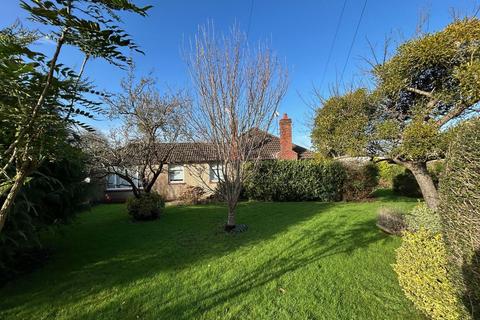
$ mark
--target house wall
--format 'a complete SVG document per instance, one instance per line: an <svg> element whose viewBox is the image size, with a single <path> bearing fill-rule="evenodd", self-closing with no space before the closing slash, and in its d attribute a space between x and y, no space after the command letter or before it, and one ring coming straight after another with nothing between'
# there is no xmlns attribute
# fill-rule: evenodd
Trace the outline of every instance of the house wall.
<svg viewBox="0 0 480 320"><path fill-rule="evenodd" d="M154 186L155 191L165 197L167 201L178 200L184 191L190 186L197 187L195 186L201 187L208 193L212 193L218 184L215 182L211 182L209 173L210 169L208 162L201 164L184 164L184 182L180 183L176 182L169 182L168 175L168 166L166 165L157 180Z"/></svg>
<svg viewBox="0 0 480 320"><path fill-rule="evenodd" d="M103 202L112 203L118 203L125 202L128 198L133 197L133 192L130 190L115 190L105 189L105 194Z"/></svg>
<svg viewBox="0 0 480 320"><path fill-rule="evenodd" d="M168 201L178 200L184 191L190 186L197 187L201 187L205 190L207 195L213 193L218 183L210 181L210 167L208 163L204 163L202 164L184 164L184 182L181 183L177 182L169 182L168 175L168 165L165 165L160 175L157 179L153 188L158 193L163 196ZM104 195L103 202L124 202L128 198L133 196L133 191L122 189L118 190L112 189L105 189L105 184L103 185Z"/></svg>

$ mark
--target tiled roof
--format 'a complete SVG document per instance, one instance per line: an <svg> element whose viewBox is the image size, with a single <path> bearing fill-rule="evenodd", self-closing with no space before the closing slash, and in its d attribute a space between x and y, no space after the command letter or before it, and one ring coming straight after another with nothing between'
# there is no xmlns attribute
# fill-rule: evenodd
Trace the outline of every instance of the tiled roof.
<svg viewBox="0 0 480 320"><path fill-rule="evenodd" d="M167 159L167 163L192 163L217 161L215 146L210 143L204 143L198 142L194 143L190 142L182 142L178 143L164 143L158 146L170 153ZM253 153L253 157L258 157L263 160L277 159L278 154L280 151L280 139L278 137L257 129L253 129L249 132L259 138L258 147ZM303 147L293 144L292 148L298 155L298 159L306 159L313 158L313 153L309 150Z"/></svg>

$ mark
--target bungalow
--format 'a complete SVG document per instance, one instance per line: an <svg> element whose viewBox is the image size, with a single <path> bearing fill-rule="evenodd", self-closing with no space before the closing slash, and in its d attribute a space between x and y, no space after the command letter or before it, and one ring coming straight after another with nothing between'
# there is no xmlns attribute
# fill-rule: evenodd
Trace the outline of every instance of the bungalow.
<svg viewBox="0 0 480 320"><path fill-rule="evenodd" d="M172 150L169 155L166 166L158 178L153 189L170 201L178 199L188 186L197 186L206 189L214 189L218 181L218 160L214 149L212 145L207 143L166 143L159 146L161 148L167 148ZM252 132L262 137L263 141L257 152L258 157L262 160L272 160L276 159L293 160L300 160L312 158L313 153L305 148L292 143L292 121L285 113L279 122L280 133L280 137L255 129ZM104 193L105 201L112 202L117 202L124 201L127 197L132 196L131 186L124 180L116 175L112 174L107 177L106 186Z"/></svg>

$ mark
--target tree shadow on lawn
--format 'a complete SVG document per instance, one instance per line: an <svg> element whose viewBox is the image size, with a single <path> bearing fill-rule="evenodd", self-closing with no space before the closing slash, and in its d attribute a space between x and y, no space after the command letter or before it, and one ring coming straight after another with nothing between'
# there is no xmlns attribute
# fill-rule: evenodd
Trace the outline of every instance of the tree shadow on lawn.
<svg viewBox="0 0 480 320"><path fill-rule="evenodd" d="M341 226L333 224L324 226L325 230L315 237L313 241L304 241L313 235L309 232L295 240L280 252L269 255L267 259L253 270L243 274L240 281L228 284L205 295L193 299L189 296L177 297L178 303L170 307L163 309L160 318L167 318L177 315L183 314L181 318L186 319L197 318L210 310L231 300L240 295L254 290L291 272L317 264L320 269L322 259L339 254L347 254L385 238L385 236L377 232L372 233L372 221L365 221L355 224L342 232L337 231ZM290 253L285 256L285 252Z"/></svg>
<svg viewBox="0 0 480 320"><path fill-rule="evenodd" d="M188 291L175 296L175 303L166 304L158 311L158 305L149 305L138 311L140 315L155 314L155 317L162 319L187 319L198 318L209 311L243 294L254 290L289 273L308 266L318 264L321 268L321 260L330 256L341 254L347 254L378 241L388 241L392 239L375 229L373 219L364 220L357 223L349 224L348 228L344 227L345 220L339 219L333 222L318 224L318 230L311 227L304 229L299 236L293 239L287 245L270 252L264 259L250 270L241 270L240 280L224 282L219 288L212 289L212 285L218 285L212 278L212 282L206 281L195 288L195 292L202 292L197 296ZM95 318L101 317L104 313L118 305L118 302L112 302L88 314L88 317ZM331 206L322 204L323 210Z"/></svg>
<svg viewBox="0 0 480 320"><path fill-rule="evenodd" d="M53 262L41 270L9 284L0 290L0 295L4 296L0 302L1 309L8 314L15 314L26 306L27 312L35 312L38 307L50 309L49 316L55 317L59 311L79 304L89 306L96 303L96 295L111 289L133 284L138 280L149 279L162 272L175 273L197 263L233 252L240 248L262 242L276 236L289 228L299 224L339 204L321 203L242 203L239 209L239 222L249 224L249 230L244 234L228 235L221 230L226 214L225 208L221 206L206 206L169 208L166 215L158 221L143 223L132 223L126 220L123 206L109 206L95 219L70 227L63 237L55 241L64 241L65 245L61 245ZM178 318L181 313L187 318L201 314L234 297L263 285L287 273L316 262L328 256L352 251L386 237L374 228L374 222L370 219L343 228L344 219L338 219L332 223L319 226L319 231L306 228L302 235L291 241L288 246L277 252L269 252L267 259L243 275L241 282L231 283L214 290L205 290L206 294L192 299L191 294L178 295L173 305L165 305L159 318ZM103 313L116 309L119 302L114 298L87 314L90 318L101 318Z"/></svg>

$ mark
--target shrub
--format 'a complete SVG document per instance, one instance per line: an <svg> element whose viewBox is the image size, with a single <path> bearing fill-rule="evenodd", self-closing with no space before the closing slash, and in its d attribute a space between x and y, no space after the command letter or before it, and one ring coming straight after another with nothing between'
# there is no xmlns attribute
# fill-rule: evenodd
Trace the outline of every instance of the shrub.
<svg viewBox="0 0 480 320"><path fill-rule="evenodd" d="M53 226L70 222L74 218L77 211L85 207L90 193L91 185L84 182L87 175L85 155L78 148L66 143L62 147L62 154L53 162L45 162L32 176L25 184L17 197L9 214L4 228L0 234L0 284L37 265L45 258L46 248L43 248L39 234L46 229L54 231ZM0 204L5 200L0 197Z"/></svg>
<svg viewBox="0 0 480 320"><path fill-rule="evenodd" d="M423 197L419 186L412 172L408 169L394 177L393 182L393 190L395 194L408 197L413 197L418 198Z"/></svg>
<svg viewBox="0 0 480 320"><path fill-rule="evenodd" d="M406 215L405 220L409 230L413 232L417 231L423 228L429 230L434 233L439 233L442 229L441 225L440 216L435 211L431 209L423 202L419 202L413 209L411 212Z"/></svg>
<svg viewBox="0 0 480 320"><path fill-rule="evenodd" d="M345 166L346 174L346 178L344 182L342 193L342 199L348 201L365 199L369 197L374 190L378 186L378 182L379 174L378 168L374 163L369 163L365 165L351 165Z"/></svg>
<svg viewBox="0 0 480 320"><path fill-rule="evenodd" d="M416 307L432 319L464 319L466 315L464 308L458 296L458 292L452 280L452 272L449 268L447 250L440 233L435 234L428 230L422 228L415 233L405 232L401 246L397 249L396 258L394 269L398 277L400 285L409 300L410 299Z"/></svg>
<svg viewBox="0 0 480 320"><path fill-rule="evenodd" d="M165 204L163 197L156 193L141 193L139 198L134 197L127 199L126 205L129 215L131 215L133 219L139 221L156 219L162 212L164 208Z"/></svg>
<svg viewBox="0 0 480 320"><path fill-rule="evenodd" d="M183 192L181 194L179 198L184 204L198 204L206 193L204 189L200 187L196 186L197 187L191 186L187 186Z"/></svg>
<svg viewBox="0 0 480 320"><path fill-rule="evenodd" d="M393 186L393 179L398 175L404 173L405 169L405 168L399 165L386 162L387 161L377 162L377 166L379 170L379 185L384 188L392 188Z"/></svg>
<svg viewBox="0 0 480 320"><path fill-rule="evenodd" d="M455 264L459 270L463 274L464 290L469 305L468 309L473 310L475 317L480 318L480 184L480 118L476 118L461 125L456 129L446 156L445 169L440 178L440 197L441 201L439 211L442 220L446 241L453 254Z"/></svg>
<svg viewBox="0 0 480 320"><path fill-rule="evenodd" d="M302 161L274 160L270 161L263 161L258 164L255 171L252 166L247 167L247 172L248 179L244 182L245 193L249 199L269 201L304 201L308 200L325 201L331 201L340 200L342 195L342 188L346 175L344 167L340 163L333 161L316 161L312 160Z"/></svg>
<svg viewBox="0 0 480 320"><path fill-rule="evenodd" d="M392 207L380 207L377 218L377 226L382 230L390 234L401 235L405 231L407 226L405 222L405 215L404 211L398 208Z"/></svg>

